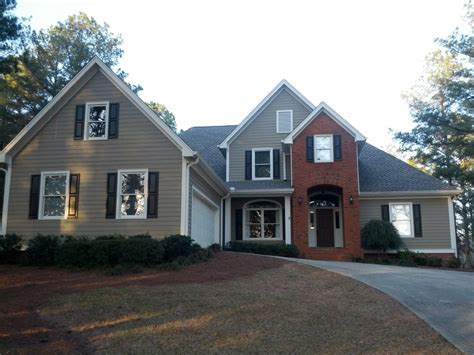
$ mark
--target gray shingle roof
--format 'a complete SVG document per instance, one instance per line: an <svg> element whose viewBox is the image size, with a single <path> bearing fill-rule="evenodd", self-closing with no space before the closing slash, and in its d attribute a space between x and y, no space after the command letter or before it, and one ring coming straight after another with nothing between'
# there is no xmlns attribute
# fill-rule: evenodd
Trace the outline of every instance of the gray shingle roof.
<svg viewBox="0 0 474 355"><path fill-rule="evenodd" d="M442 181L411 166L399 159L367 143L362 148L359 157L359 165L360 187L361 192L419 191L432 191L453 190L453 188ZM179 135L192 149L197 151L225 182L226 160L217 147L236 126L235 125L222 126L193 127ZM289 182L279 181L241 181L225 183L228 187L232 186L239 189L290 188Z"/></svg>
<svg viewBox="0 0 474 355"><path fill-rule="evenodd" d="M360 188L361 192L376 192L399 191L424 191L453 190L454 188L446 183L413 167L399 159L367 143L366 143L360 153L359 158L359 166Z"/></svg>
<svg viewBox="0 0 474 355"><path fill-rule="evenodd" d="M223 155L217 146L229 135L236 126L234 125L227 125L225 126L211 126L193 127L181 133L180 136L190 147L192 149L198 152L215 171L219 177L221 177L225 182L226 170L226 162Z"/></svg>

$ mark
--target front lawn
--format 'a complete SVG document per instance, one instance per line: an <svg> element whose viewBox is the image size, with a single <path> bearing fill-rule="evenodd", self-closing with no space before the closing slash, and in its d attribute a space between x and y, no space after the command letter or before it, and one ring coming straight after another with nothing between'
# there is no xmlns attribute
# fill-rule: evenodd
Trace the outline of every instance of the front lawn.
<svg viewBox="0 0 474 355"><path fill-rule="evenodd" d="M266 257L228 252L221 252L208 262L193 265L178 271L164 271L148 270L144 273L112 277L91 273L70 273L61 269L8 266L0 266L0 352L38 352L177 353L275 352L288 353L406 352L429 353L457 353L456 349L417 317L388 296L348 278L315 268Z"/></svg>

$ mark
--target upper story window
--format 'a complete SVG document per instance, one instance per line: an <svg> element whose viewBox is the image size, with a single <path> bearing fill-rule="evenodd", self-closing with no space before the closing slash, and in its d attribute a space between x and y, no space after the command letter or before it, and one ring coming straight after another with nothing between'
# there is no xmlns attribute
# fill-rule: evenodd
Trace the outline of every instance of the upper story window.
<svg viewBox="0 0 474 355"><path fill-rule="evenodd" d="M290 133L293 129L293 111L291 110L278 110L276 113L276 125L277 133Z"/></svg>
<svg viewBox="0 0 474 355"><path fill-rule="evenodd" d="M148 170L120 170L118 173L118 190L117 199L118 209L117 218L127 218L136 219L147 218L147 209L148 181Z"/></svg>
<svg viewBox="0 0 474 355"><path fill-rule="evenodd" d="M414 237L413 216L412 207L412 203L390 203L390 220L395 227L398 231L401 237Z"/></svg>
<svg viewBox="0 0 474 355"><path fill-rule="evenodd" d="M107 139L108 130L109 104L108 102L103 102L99 103L86 103L86 120L85 139L96 140Z"/></svg>
<svg viewBox="0 0 474 355"><path fill-rule="evenodd" d="M314 135L314 162L334 162L333 139L333 135Z"/></svg>
<svg viewBox="0 0 474 355"><path fill-rule="evenodd" d="M268 180L273 179L273 159L272 148L254 148L252 151L252 159L253 163L252 168L252 180Z"/></svg>
<svg viewBox="0 0 474 355"><path fill-rule="evenodd" d="M67 215L66 207L67 209L67 200L69 185L68 183L69 179L69 171L61 171L59 172L43 172L41 175L40 200L40 219L65 219Z"/></svg>

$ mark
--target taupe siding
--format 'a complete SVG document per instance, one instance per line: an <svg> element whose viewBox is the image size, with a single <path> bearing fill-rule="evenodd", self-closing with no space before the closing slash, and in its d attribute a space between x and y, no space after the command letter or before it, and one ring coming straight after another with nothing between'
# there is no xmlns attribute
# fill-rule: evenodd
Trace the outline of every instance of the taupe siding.
<svg viewBox="0 0 474 355"><path fill-rule="evenodd" d="M221 208L221 195L217 192L215 190L210 183L209 183L196 172L192 166L190 170L189 187L189 196L188 211L189 215L188 220L188 234L191 235L192 215L192 204L193 186L200 190L204 194L220 208Z"/></svg>
<svg viewBox="0 0 474 355"><path fill-rule="evenodd" d="M8 232L15 233L29 237L39 233L82 235L97 235L109 233L132 234L148 232L155 237L162 237L168 234L180 233L181 190L181 176L182 158L179 149L164 136L100 71L67 103L13 160L12 178L8 222ZM107 173L115 172L119 169L143 169L160 172L158 218L143 220L125 220L105 219L105 209ZM28 220L28 211L30 180L31 175L53 170L68 170L72 173L81 173L80 187L79 218L74 220ZM119 139L97 141L73 139L75 105L95 101L120 102Z"/></svg>
<svg viewBox="0 0 474 355"><path fill-rule="evenodd" d="M419 238L403 238L404 243L408 248L419 249L447 249L451 248L448 207L447 198L428 198L426 199L408 199L360 200L360 220L362 228L370 219L381 219L381 205L386 205L397 202L411 202L414 204L420 204L421 209L423 237Z"/></svg>
<svg viewBox="0 0 474 355"><path fill-rule="evenodd" d="M245 151L254 148L260 147L281 149L281 141L289 134L285 133L276 133L276 110L293 110L293 126L294 128L311 112L298 100L285 89L283 89L266 108L263 109L258 115L242 132L230 145L230 160L229 173L230 181L238 181L245 180ZM280 176L283 177L283 165L281 162L280 167Z"/></svg>

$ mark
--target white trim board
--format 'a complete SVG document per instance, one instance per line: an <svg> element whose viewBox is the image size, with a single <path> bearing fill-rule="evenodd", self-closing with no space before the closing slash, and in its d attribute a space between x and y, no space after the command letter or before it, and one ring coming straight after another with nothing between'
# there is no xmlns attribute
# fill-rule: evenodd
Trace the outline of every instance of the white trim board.
<svg viewBox="0 0 474 355"><path fill-rule="evenodd" d="M360 192L359 199L371 200L374 199L384 199L388 198L393 199L405 199L409 197L418 198L436 198L449 197L457 195L462 191L460 190L432 190L428 191L397 191L375 192Z"/></svg>
<svg viewBox="0 0 474 355"><path fill-rule="evenodd" d="M147 106L143 100L128 87L126 83L117 76L98 56L94 56L91 60L64 88L37 114L3 150L0 154L0 162L5 162L6 156L16 145L22 142L23 137L44 118L49 111L64 97L87 72L97 65L102 73L116 86L118 90L122 92L158 129L178 147L184 156L194 156L196 153L170 128L157 115L154 111Z"/></svg>
<svg viewBox="0 0 474 355"><path fill-rule="evenodd" d="M252 121L256 118L256 114L270 102L278 91L284 87L286 87L293 96L298 99L304 104L311 110L314 110L315 108L314 104L312 103L290 84L287 80L283 79L270 92L244 119L225 139L218 147L222 149L226 149L231 142L240 134L241 130L245 127Z"/></svg>
<svg viewBox="0 0 474 355"><path fill-rule="evenodd" d="M323 112L324 112L337 123L340 125L349 133L354 137L356 141L365 141L367 138L354 127L327 104L323 101L291 132L283 141L283 143L288 144L292 144L294 139L315 119Z"/></svg>

